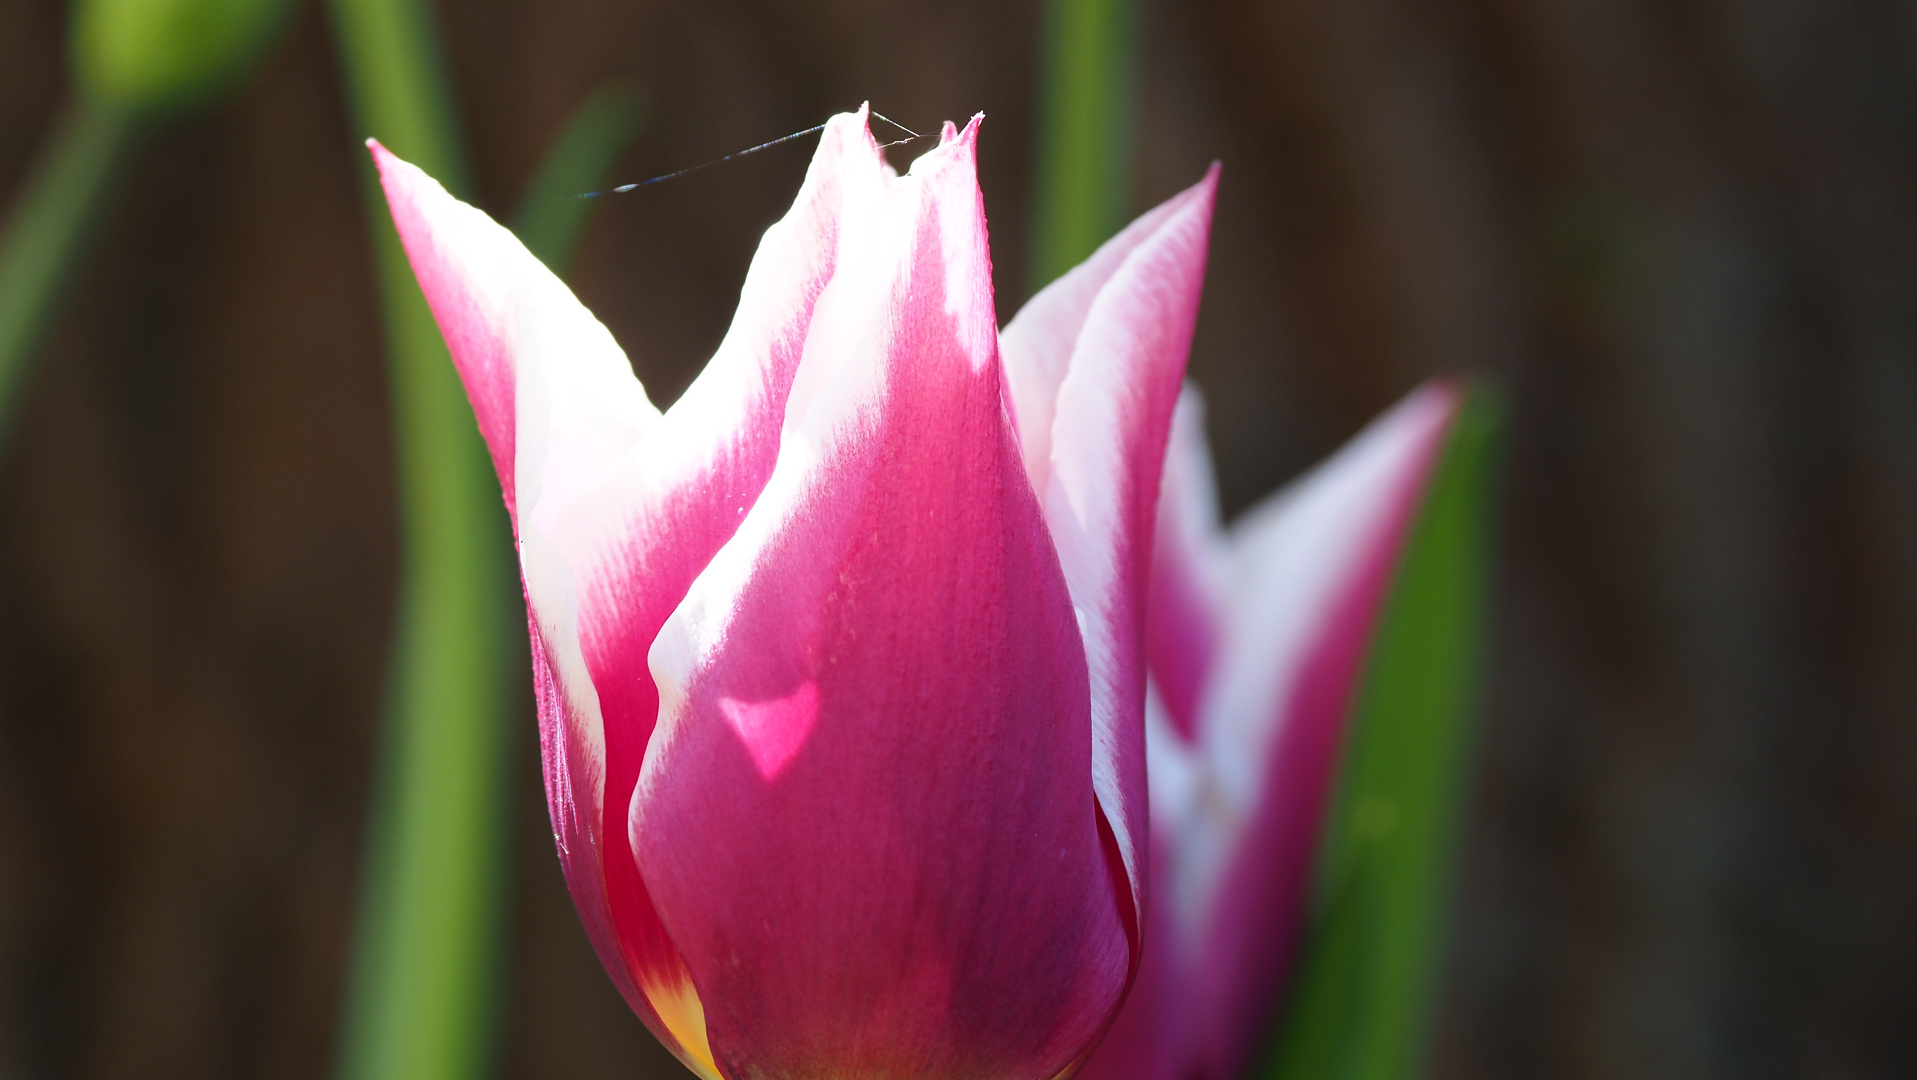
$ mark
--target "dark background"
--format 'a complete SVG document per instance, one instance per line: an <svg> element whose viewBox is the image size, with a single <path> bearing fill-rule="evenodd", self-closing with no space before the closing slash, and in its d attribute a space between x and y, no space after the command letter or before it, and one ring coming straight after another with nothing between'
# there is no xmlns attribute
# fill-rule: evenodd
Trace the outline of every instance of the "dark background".
<svg viewBox="0 0 1917 1080"><path fill-rule="evenodd" d="M1142 209L1225 161L1212 266L1192 366L1209 392L1225 500L1240 509L1323 455L1427 375L1460 370L1490 374L1507 392L1512 420L1488 708L1436 1041L1441 1077L1900 1077L1917 1068L1917 6L1864 0L1148 0L1135 207ZM325 1077L329 1072L397 562L388 409L356 147L322 10L310 2L260 75L226 104L154 137L132 171L25 395L0 472L0 1077ZM980 153L1004 319L1024 296L1038 14L1029 2L446 0L438 8L486 208L506 212L569 110L607 79L642 90L652 117L619 178L652 176L810 125L865 98L911 126L987 112ZM571 276L659 399L675 397L720 337L758 232L788 204L808 155L794 145L602 204ZM508 1077L673 1076L676 1069L620 1003L578 930L549 842L529 704L517 740L513 948L505 1047ZM61 2L0 4L0 197L10 202L65 90Z"/></svg>

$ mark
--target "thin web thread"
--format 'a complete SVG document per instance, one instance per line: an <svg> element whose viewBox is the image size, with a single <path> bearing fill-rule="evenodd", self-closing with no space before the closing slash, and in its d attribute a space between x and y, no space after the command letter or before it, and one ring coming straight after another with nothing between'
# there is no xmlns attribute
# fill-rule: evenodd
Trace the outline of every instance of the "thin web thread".
<svg viewBox="0 0 1917 1080"><path fill-rule="evenodd" d="M581 193L573 197L580 199L594 198L610 194L622 194L673 179L752 154L822 131L827 125L823 123L696 165L644 180L597 191ZM870 115L906 133L906 138L882 144L881 150L927 137L875 111L871 111Z"/></svg>

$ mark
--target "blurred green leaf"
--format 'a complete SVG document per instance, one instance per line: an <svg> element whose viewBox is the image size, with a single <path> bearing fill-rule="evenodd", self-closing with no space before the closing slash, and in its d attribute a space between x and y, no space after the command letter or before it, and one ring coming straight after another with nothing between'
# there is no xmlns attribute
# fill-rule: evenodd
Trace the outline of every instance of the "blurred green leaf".
<svg viewBox="0 0 1917 1080"><path fill-rule="evenodd" d="M1034 292L1082 261L1124 224L1129 207L1137 58L1136 0L1047 0L1044 7L1041 49L1039 141L1031 288Z"/></svg>
<svg viewBox="0 0 1917 1080"><path fill-rule="evenodd" d="M330 0L336 39L346 76L346 89L363 135L379 139L389 150L426 171L457 197L472 198L468 167L452 92L432 18L432 8L422 0ZM382 235L396 239L382 197L368 208ZM365 170L369 194L379 195L376 177L368 158Z"/></svg>
<svg viewBox="0 0 1917 1080"><path fill-rule="evenodd" d="M13 210L0 237L0 446L11 428L16 396L32 357L97 227L100 211L136 140L138 125L126 109L83 97L69 102L56 124L51 143L26 180L23 197Z"/></svg>
<svg viewBox="0 0 1917 1080"><path fill-rule="evenodd" d="M509 647L516 622L509 525L485 449L443 339L410 270L368 158L361 157L387 320L402 528L402 575L387 710L377 765L339 1067L346 1080L473 1080L493 1071L502 946L506 731L525 657ZM332 0L334 27L359 128L436 177L456 194L469 192L462 144L429 10L423 0Z"/></svg>
<svg viewBox="0 0 1917 1080"><path fill-rule="evenodd" d="M0 238L0 440L10 428L16 393L34 353L88 247L116 179L154 115L203 101L249 68L284 24L292 0L77 0L69 43L79 88L54 125L52 137L29 173L22 198L12 209Z"/></svg>
<svg viewBox="0 0 1917 1080"><path fill-rule="evenodd" d="M1471 766L1485 618L1497 435L1502 413L1486 391L1470 390L1445 447L1397 574L1372 650L1342 764L1340 785L1318 871L1318 912L1267 1074L1268 1080L1404 1080L1422 1072L1449 904L1463 800Z"/></svg>
<svg viewBox="0 0 1917 1080"><path fill-rule="evenodd" d="M74 64L82 85L94 96L119 107L143 111L183 107L209 97L249 68L277 36L293 5L291 0L76 0L71 40Z"/></svg>
<svg viewBox="0 0 1917 1080"><path fill-rule="evenodd" d="M525 246L548 267L561 274L571 259L588 216L599 200L580 196L603 187L614 163L637 136L644 117L639 96L628 86L612 84L598 90L584 101L551 146L520 200L512 220L513 231Z"/></svg>

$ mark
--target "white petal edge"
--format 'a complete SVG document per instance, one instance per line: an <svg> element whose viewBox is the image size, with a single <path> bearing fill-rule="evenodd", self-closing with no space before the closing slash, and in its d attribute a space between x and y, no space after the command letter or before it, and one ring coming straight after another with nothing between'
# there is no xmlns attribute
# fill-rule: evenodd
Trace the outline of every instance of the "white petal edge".
<svg viewBox="0 0 1917 1080"><path fill-rule="evenodd" d="M1164 215L1147 215L1154 227L1127 252L1088 306L1053 403L1049 470L1040 498L1075 607L1080 614L1091 686L1093 787L1110 827L1132 890L1132 912L1141 928L1145 917L1148 795L1142 725L1145 672L1144 608L1163 457L1134 461L1135 440L1150 424L1164 423L1155 438L1167 438L1189 348L1203 279L1218 169L1215 164L1205 179L1167 203Z"/></svg>
<svg viewBox="0 0 1917 1080"><path fill-rule="evenodd" d="M1148 747L1154 763L1175 758L1177 766L1151 778L1154 822L1175 865L1163 869L1174 921L1195 941L1274 763L1270 760L1300 668L1333 607L1363 570L1372 540L1400 508L1407 489L1430 465L1455 408L1452 390L1427 385L1377 419L1333 457L1252 509L1231 529L1225 636L1220 656L1199 717L1198 746L1186 746L1164 721L1147 728Z"/></svg>

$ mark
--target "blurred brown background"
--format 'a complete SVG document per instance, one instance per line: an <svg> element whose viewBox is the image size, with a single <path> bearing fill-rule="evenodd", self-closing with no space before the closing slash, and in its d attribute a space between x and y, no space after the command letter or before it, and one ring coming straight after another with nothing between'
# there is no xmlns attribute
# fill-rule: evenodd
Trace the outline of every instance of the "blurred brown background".
<svg viewBox="0 0 1917 1080"><path fill-rule="evenodd" d="M1239 509L1305 467L1430 373L1463 369L1494 375L1511 401L1507 502L1488 714L1436 1045L1440 1077L1892 1077L1917 1075L1917 5L1867 0L1147 0L1137 207L1143 208L1225 161L1214 256L1192 370L1208 389L1227 505ZM30 386L0 473L0 1078L328 1076L395 573L391 445L359 171L323 11L309 2L262 74L225 106L161 133L145 148ZM982 167L1004 319L1023 298L1037 15L1031 2L443 0L439 10L486 207L506 211L570 109L611 78L642 90L652 116L619 179L652 176L813 124L864 99L913 127L985 110ZM790 146L601 204L572 276L658 398L675 396L720 337L754 242L795 191L808 151ZM562 888L539 795L529 703L519 740L508 1077L675 1076L596 966ZM0 4L0 198L11 199L64 91L62 2Z"/></svg>

